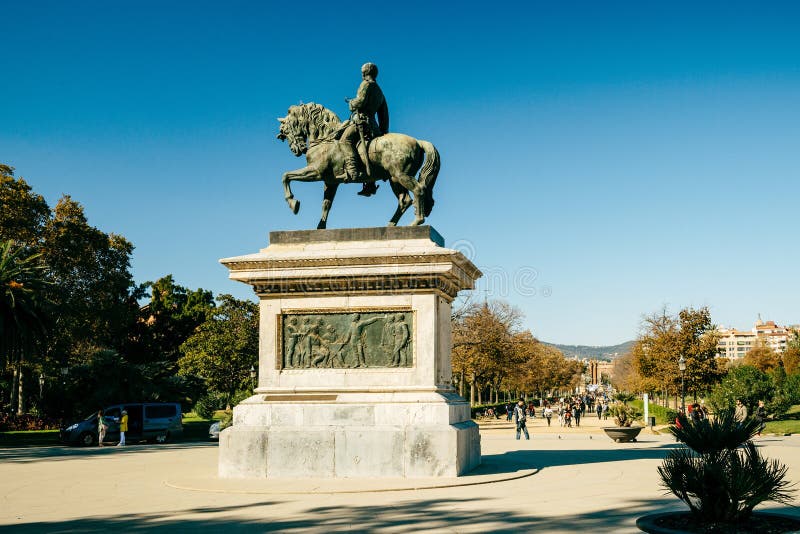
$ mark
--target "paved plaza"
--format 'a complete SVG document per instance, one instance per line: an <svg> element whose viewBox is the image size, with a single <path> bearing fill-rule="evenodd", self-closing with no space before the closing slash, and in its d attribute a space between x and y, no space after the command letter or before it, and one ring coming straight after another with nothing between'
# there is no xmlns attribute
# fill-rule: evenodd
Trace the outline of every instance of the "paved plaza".
<svg viewBox="0 0 800 534"><path fill-rule="evenodd" d="M204 531L249 532L366 532L637 532L635 518L651 512L682 509L678 500L660 489L656 468L675 441L667 435L643 431L637 443L617 444L606 437L595 417L587 417L579 430L559 428L555 420L548 430L539 418L531 423L532 440L514 440L513 426L504 420L481 423L483 457L495 472L459 478L456 486L425 489L398 489L398 481L325 480L246 481L237 489L215 478L217 443L188 443L97 448L41 447L0 449L0 493L3 499L0 518L1 532ZM756 440L766 455L786 462L792 481L800 482L800 437L765 436ZM770 505L765 507L800 516L799 508Z"/></svg>

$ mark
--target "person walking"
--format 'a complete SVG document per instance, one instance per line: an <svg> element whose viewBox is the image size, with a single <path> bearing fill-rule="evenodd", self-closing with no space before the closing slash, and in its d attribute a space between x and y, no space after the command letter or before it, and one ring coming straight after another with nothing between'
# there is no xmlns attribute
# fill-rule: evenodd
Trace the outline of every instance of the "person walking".
<svg viewBox="0 0 800 534"><path fill-rule="evenodd" d="M120 440L117 446L126 446L125 435L128 430L128 415L126 410L122 410L121 417L119 425L120 429Z"/></svg>
<svg viewBox="0 0 800 534"><path fill-rule="evenodd" d="M608 402L604 400L602 404L602 410L601 408L603 419L603 420L607 420L608 416Z"/></svg>
<svg viewBox="0 0 800 534"><path fill-rule="evenodd" d="M551 420L553 412L552 408L548 405L544 408L543 414L547 422L547 426L550 427L551 425Z"/></svg>
<svg viewBox="0 0 800 534"><path fill-rule="evenodd" d="M742 403L741 399L736 399L736 406L734 414L734 420L740 427L744 422L748 415L747 407Z"/></svg>
<svg viewBox="0 0 800 534"><path fill-rule="evenodd" d="M530 439L528 431L526 425L525 404L523 400L520 400L514 410L514 414L516 418L516 439L519 440L522 431L524 433L526 440Z"/></svg>
<svg viewBox="0 0 800 534"><path fill-rule="evenodd" d="M98 421L98 446L102 447L108 427L107 423L104 417L104 413L102 409L99 410L97 415Z"/></svg>
<svg viewBox="0 0 800 534"><path fill-rule="evenodd" d="M507 420L508 421L512 421L514 409L514 404L510 402L508 402L506 406Z"/></svg>
<svg viewBox="0 0 800 534"><path fill-rule="evenodd" d="M602 406L602 402L597 401L595 405L595 412L596 410L598 420L602 419L601 418L602 411L603 407Z"/></svg>
<svg viewBox="0 0 800 534"><path fill-rule="evenodd" d="M767 416L765 406L763 400L759 400L758 405L755 411L754 415L755 419L759 422L759 426L758 431L756 435L761 437L761 433L765 427L765 420Z"/></svg>
<svg viewBox="0 0 800 534"><path fill-rule="evenodd" d="M580 421L582 414L582 410L579 404L576 404L574 410L573 410L576 427L580 427Z"/></svg>

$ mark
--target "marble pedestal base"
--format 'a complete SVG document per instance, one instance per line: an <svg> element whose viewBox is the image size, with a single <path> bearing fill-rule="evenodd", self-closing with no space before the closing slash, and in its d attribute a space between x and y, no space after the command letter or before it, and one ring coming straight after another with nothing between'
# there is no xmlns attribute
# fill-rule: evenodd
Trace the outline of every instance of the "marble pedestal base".
<svg viewBox="0 0 800 534"><path fill-rule="evenodd" d="M265 396L255 395L234 409L234 426L223 431L220 437L219 476L225 478L326 478L387 477L400 478L449 477L462 475L480 465L480 437L477 425L469 419L469 405L455 394L428 393L423 395L380 394L338 395L346 398L331 402L288 401L272 402L263 400Z"/></svg>
<svg viewBox="0 0 800 534"><path fill-rule="evenodd" d="M230 269L230 278L252 286L259 298L259 356L257 394L235 407L233 425L220 435L219 476L227 478L456 477L480 465L480 438L477 426L471 421L468 402L454 393L451 368L451 303L459 291L472 288L481 271L458 251L445 248L442 237L429 226L276 232L270 233L270 245L257 253L220 260Z"/></svg>

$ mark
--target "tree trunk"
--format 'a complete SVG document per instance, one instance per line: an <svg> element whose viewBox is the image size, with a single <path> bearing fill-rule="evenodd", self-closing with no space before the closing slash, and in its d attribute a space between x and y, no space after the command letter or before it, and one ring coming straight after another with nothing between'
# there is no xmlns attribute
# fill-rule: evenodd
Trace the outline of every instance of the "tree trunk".
<svg viewBox="0 0 800 534"><path fill-rule="evenodd" d="M18 373L18 369L15 364L13 367L13 373L12 382L9 394L9 405L13 411L17 403L16 398L18 388L18 380L19 378Z"/></svg>
<svg viewBox="0 0 800 534"><path fill-rule="evenodd" d="M24 372L21 359L19 363L18 380L17 407L17 415L21 415L25 413L24 394Z"/></svg>
<svg viewBox="0 0 800 534"><path fill-rule="evenodd" d="M475 405L475 397L476 397L475 393L475 389L476 389L474 380L470 382L470 405L473 406Z"/></svg>
<svg viewBox="0 0 800 534"><path fill-rule="evenodd" d="M482 399L482 389L479 383L477 386L477 393L478 397L477 401L479 405L482 404L483 404Z"/></svg>
<svg viewBox="0 0 800 534"><path fill-rule="evenodd" d="M463 370L460 374L459 383L459 394L463 399L464 395L464 375Z"/></svg>

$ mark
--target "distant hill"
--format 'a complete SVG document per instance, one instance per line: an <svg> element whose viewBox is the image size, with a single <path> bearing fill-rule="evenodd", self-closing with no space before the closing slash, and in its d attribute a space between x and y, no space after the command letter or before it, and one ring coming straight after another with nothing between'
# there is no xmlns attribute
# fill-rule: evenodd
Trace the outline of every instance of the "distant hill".
<svg viewBox="0 0 800 534"><path fill-rule="evenodd" d="M543 342L562 351L567 358L576 357L580 359L584 358L602 360L612 360L616 357L623 355L630 351L635 341L631 340L614 346L595 346L573 345L565 345Z"/></svg>

